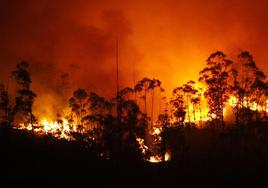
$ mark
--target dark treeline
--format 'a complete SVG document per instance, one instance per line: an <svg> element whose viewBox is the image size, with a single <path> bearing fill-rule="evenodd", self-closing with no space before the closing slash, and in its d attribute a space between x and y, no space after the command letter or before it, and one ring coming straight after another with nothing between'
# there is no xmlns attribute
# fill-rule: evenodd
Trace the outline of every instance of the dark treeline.
<svg viewBox="0 0 268 188"><path fill-rule="evenodd" d="M234 62L227 57L223 52L217 51L208 57L205 68L199 72L199 82L205 85L204 89L197 87L196 82L191 80L179 87L175 88L169 101L162 96L161 99L165 105L164 109L160 109L156 119L154 118L155 100L156 95L160 96L165 91L161 86L161 81L156 79L144 78L136 83L134 88L127 87L119 91L114 98L110 99L84 89L79 88L73 92L73 96L68 101L71 112L66 118L70 124L76 124L77 128L72 134L75 139L99 146L102 150L101 154L108 157L123 152L141 155L141 150L139 145L136 140L138 138L144 139L146 145L158 145L149 150L149 156L156 151L164 154L163 149L173 150L171 142L167 145L169 138L168 133L172 135L171 131L175 131L179 128L202 126L209 126L221 129L225 129L224 114L224 109L227 105L231 96L235 100L232 105L232 109L235 119L235 126L251 124L255 122L266 122L267 118L267 101L268 87L265 74L259 69L254 61L253 57L248 51L243 51L237 56L237 60ZM7 86L2 85L0 95L1 127L10 128L19 123L31 124L33 132L38 123L38 119L34 116L32 108L34 101L37 96L31 89L32 82L28 63L24 61L16 65L15 70L11 72L11 76L16 83L17 87L15 98L11 99ZM155 127L159 128L162 132L161 139L155 139L152 133ZM63 123L62 120L63 115L58 113L58 123ZM207 114L204 112L207 107L209 109Z"/></svg>
<svg viewBox="0 0 268 188"><path fill-rule="evenodd" d="M216 171L223 170L220 174L230 173L233 164L236 169L235 173L240 173L240 169L247 161L252 160L254 165L261 165L261 161L268 157L268 148L267 107L268 85L265 74L258 68L251 54L245 51L239 53L235 62L230 59L223 52L217 51L208 57L205 68L199 72L198 83L191 80L181 86L174 89L170 100L162 96L164 90L161 85L161 80L145 78L136 83L134 88L128 87L120 90L112 99L101 96L94 92L79 88L74 91L68 102L71 111L69 115L58 114L58 123L63 125L62 118L66 118L71 128L74 123L77 127L68 133L75 140L69 143L75 143L98 157L116 160L133 159L133 163L146 165L141 161L157 154L163 162L167 152L171 153L171 161L165 164L171 168L172 173L180 168L181 172L177 172L184 180L181 185L187 185L187 178L183 171L187 174L197 166L196 172L202 173L201 167ZM34 101L38 96L31 88L32 82L28 63L20 62L11 74L17 85L16 95L10 95L7 85L2 85L0 94L1 128L2 135L14 135L13 127L20 123L31 124L32 135L35 140L34 130L38 125L38 119L34 114L32 108ZM229 124L225 122L224 111L229 104L230 99L234 100L230 106L235 120ZM161 97L159 113L155 113L156 105L156 96ZM137 143L137 138L142 139L148 148L144 153L141 143ZM175 183L176 173L167 178L171 182ZM158 134L154 134L155 127L162 131ZM53 135L48 135L48 139L52 139ZM203 170L211 176L213 173ZM205 87L198 87L201 82ZM254 173L250 170L249 175ZM76 155L81 157L82 153ZM205 112L208 107L208 113ZM163 168L165 172L168 170Z"/></svg>

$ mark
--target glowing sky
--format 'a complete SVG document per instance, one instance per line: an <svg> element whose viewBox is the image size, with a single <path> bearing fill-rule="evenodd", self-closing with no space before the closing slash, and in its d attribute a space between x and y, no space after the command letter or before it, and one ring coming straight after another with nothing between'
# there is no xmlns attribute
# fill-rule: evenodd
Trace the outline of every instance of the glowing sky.
<svg viewBox="0 0 268 188"><path fill-rule="evenodd" d="M0 68L1 74L0 79L6 82L8 74L12 67L22 59L29 61L32 65L32 69L34 80L34 86L39 92L44 91L54 93L60 93L59 88L62 83L61 75L67 73L71 76L66 79L70 88L82 87L97 91L102 94L109 94L114 93L115 83L115 35L119 36L120 66L120 86L133 85L133 67L135 63L137 80L145 76L159 78L163 83L163 87L169 92L175 87L191 79L196 79L200 70L204 67L204 62L209 55L216 50L221 50L232 57L241 49L248 50L253 54L258 65L267 73L268 56L266 51L268 47L267 33L268 29L268 2L264 0L240 0L236 1L218 0L142 0L54 0L0 0Z"/></svg>

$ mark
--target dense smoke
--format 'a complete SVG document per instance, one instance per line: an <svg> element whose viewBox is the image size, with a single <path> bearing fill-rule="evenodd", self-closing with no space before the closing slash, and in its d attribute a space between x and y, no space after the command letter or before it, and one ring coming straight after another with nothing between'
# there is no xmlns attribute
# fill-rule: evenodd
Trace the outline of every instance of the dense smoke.
<svg viewBox="0 0 268 188"><path fill-rule="evenodd" d="M253 1L248 0L228 1L197 0L183 1L159 1L151 0L145 1L101 0L97 1L69 0L65 1L61 0L56 1L42 0L38 1L30 0L0 0L0 79L5 83L9 82L9 73L20 60L27 60L32 65L33 86L38 95L37 105L42 104L44 100L55 108L62 105L71 94L73 89L80 87L96 91L101 94L110 96L115 93L115 42L117 37L119 41L120 87L134 84L133 71L135 66L135 81L145 76L158 78L164 83L163 87L169 92L175 87L191 79L196 79L207 57L216 50L221 50L234 57L240 49L249 50L254 56L259 67L267 73L266 63L268 59L266 51L268 42L266 36L268 25L267 1L263 0Z"/></svg>

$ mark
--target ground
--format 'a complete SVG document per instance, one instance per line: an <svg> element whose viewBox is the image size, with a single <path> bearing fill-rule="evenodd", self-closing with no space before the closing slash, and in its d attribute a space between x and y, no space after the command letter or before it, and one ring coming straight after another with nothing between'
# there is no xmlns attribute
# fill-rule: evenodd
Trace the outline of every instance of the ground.
<svg viewBox="0 0 268 188"><path fill-rule="evenodd" d="M194 130L187 135L192 138L185 138L188 143L188 148L183 157L173 158L170 162L154 164L140 160L127 158L123 156L114 160L108 160L100 158L92 150L92 148L85 148L78 143L61 140L57 140L48 136L34 136L29 132L14 130L8 131L0 129L1 165L0 187L103 187L160 187L172 186L183 187L256 187L268 185L268 157L266 137L267 128L262 126L259 128L234 129L224 133L215 133L213 144L209 138L209 142L204 139L209 137L205 131Z"/></svg>

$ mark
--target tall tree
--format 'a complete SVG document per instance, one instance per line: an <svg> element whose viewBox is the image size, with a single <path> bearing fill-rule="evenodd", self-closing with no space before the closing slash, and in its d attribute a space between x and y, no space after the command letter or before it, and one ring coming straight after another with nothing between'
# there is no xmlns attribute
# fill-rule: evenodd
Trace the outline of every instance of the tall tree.
<svg viewBox="0 0 268 188"><path fill-rule="evenodd" d="M200 81L206 84L206 90L204 94L206 99L207 99L209 110L209 114L211 118L221 122L222 126L224 123L224 116L223 111L230 94L229 90L228 77L230 73L230 66L232 63L223 52L218 51L212 54L211 54L207 60L206 67L199 73L200 75L199 81Z"/></svg>
<svg viewBox="0 0 268 188"><path fill-rule="evenodd" d="M234 109L235 109L236 121L238 123L247 123L251 121L255 110L256 120L260 119L259 118L259 111L264 109L265 103L265 94L266 86L265 81L266 75L261 71L260 71L256 64L252 55L247 51L242 51L238 56L238 63L240 67L241 72L233 71L232 80L233 80L231 89L233 94L236 98L236 103Z"/></svg>
<svg viewBox="0 0 268 188"><path fill-rule="evenodd" d="M122 138L122 148L124 152L127 148L132 149L132 151L139 151L139 146L136 140L138 138L145 138L145 135L147 127L147 123L145 114L140 111L139 107L136 103L135 100L129 99L129 97L128 96L133 94L134 90L130 88L125 88L120 91L118 97L119 97L118 102L119 100L118 107L121 115L119 120L120 122L120 130Z"/></svg>
<svg viewBox="0 0 268 188"><path fill-rule="evenodd" d="M193 104L194 116L194 121L196 117L195 116L195 103L199 102L198 101L196 97L196 95L198 91L194 87L195 82L191 80L189 81L180 88L182 91L183 92L186 103L187 109L188 120L189 124L191 121L190 106L191 102Z"/></svg>
<svg viewBox="0 0 268 188"><path fill-rule="evenodd" d="M32 108L34 101L34 100L37 96L31 89L30 87L32 82L30 72L29 74L28 68L29 70L29 65L27 62L23 61L22 62L16 65L16 69L12 72L12 74L16 81L19 88L17 90L17 95L15 99L16 104L15 105L14 109L16 113L21 113L22 116L26 123L30 123L32 127L32 131L34 131L34 124L36 120L35 116L33 115Z"/></svg>
<svg viewBox="0 0 268 188"><path fill-rule="evenodd" d="M13 108L11 104L10 99L8 92L8 89L3 86L1 87L0 88L0 120L1 120L0 122L3 126L7 128L11 127L14 120L14 113Z"/></svg>
<svg viewBox="0 0 268 188"><path fill-rule="evenodd" d="M77 123L79 127L79 129L82 129L83 125L83 118L86 114L86 107L88 103L88 94L84 89L80 89L75 90L72 97L69 100L69 105L74 113L76 114L77 119Z"/></svg>
<svg viewBox="0 0 268 188"><path fill-rule="evenodd" d="M163 91L163 88L161 88L161 81L157 79L144 78L138 82L134 88L135 92L138 92L143 93L142 96L142 97L144 101L144 113L147 114L147 95L150 91L151 93L151 118L151 124L148 125L150 125L149 130L151 130L153 122L154 106L154 95L155 89L160 89L160 91Z"/></svg>
<svg viewBox="0 0 268 188"><path fill-rule="evenodd" d="M171 98L170 103L172 106L172 114L173 114L175 118L177 123L182 126L184 124L186 112L185 109L186 109L184 100L183 95L182 88L180 87L174 89L172 95L172 100Z"/></svg>

